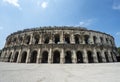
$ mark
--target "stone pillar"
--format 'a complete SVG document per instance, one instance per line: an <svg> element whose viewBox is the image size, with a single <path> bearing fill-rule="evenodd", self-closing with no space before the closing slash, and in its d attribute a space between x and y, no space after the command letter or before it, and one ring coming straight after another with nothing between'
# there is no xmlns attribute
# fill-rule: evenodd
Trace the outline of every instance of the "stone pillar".
<svg viewBox="0 0 120 82"><path fill-rule="evenodd" d="M93 57L94 63L98 63L97 52L96 54L96 49L94 47L93 52Z"/></svg>
<svg viewBox="0 0 120 82"><path fill-rule="evenodd" d="M94 44L93 37L92 33L89 38L89 44Z"/></svg>
<svg viewBox="0 0 120 82"><path fill-rule="evenodd" d="M70 37L70 42L71 44L75 44L74 34L72 33Z"/></svg>
<svg viewBox="0 0 120 82"><path fill-rule="evenodd" d="M72 56L72 63L74 63L74 65L77 61L76 53L74 49L72 52L73 53Z"/></svg>
<svg viewBox="0 0 120 82"><path fill-rule="evenodd" d="M62 64L66 62L65 61L64 49L61 49L60 60L61 65Z"/></svg>
<svg viewBox="0 0 120 82"><path fill-rule="evenodd" d="M30 34L30 43L28 44L32 44L33 42L33 34Z"/></svg>
<svg viewBox="0 0 120 82"><path fill-rule="evenodd" d="M20 48L19 53L17 60L17 63L21 63L22 51Z"/></svg>
<svg viewBox="0 0 120 82"><path fill-rule="evenodd" d="M30 63L31 53L30 52L30 48L29 50L28 48L27 53L26 63Z"/></svg>
<svg viewBox="0 0 120 82"><path fill-rule="evenodd" d="M81 38L81 43L84 44L85 44L84 35L82 35Z"/></svg>
<svg viewBox="0 0 120 82"><path fill-rule="evenodd" d="M40 47L38 50L37 59L37 63L41 63L40 61L41 57L40 59L41 56L40 51Z"/></svg>
<svg viewBox="0 0 120 82"><path fill-rule="evenodd" d="M113 62L112 58L111 54L112 55L110 52L110 50L108 50L108 56L109 62Z"/></svg>
<svg viewBox="0 0 120 82"><path fill-rule="evenodd" d="M105 63L106 61L104 50L104 48L101 52L102 61Z"/></svg>
<svg viewBox="0 0 120 82"><path fill-rule="evenodd" d="M84 63L88 63L88 58L86 49L83 49L83 61Z"/></svg>
<svg viewBox="0 0 120 82"><path fill-rule="evenodd" d="M55 37L51 34L49 42L49 44L53 44L54 42L53 41L53 37Z"/></svg>
<svg viewBox="0 0 120 82"><path fill-rule="evenodd" d="M64 44L64 34L65 33L61 32L60 37L60 44Z"/></svg>
<svg viewBox="0 0 120 82"><path fill-rule="evenodd" d="M52 59L52 55L53 57L52 53L52 49L50 48L48 56L48 63L52 63L53 62Z"/></svg>
<svg viewBox="0 0 120 82"><path fill-rule="evenodd" d="M112 54L114 61L115 62L117 62L116 55L114 54Z"/></svg>

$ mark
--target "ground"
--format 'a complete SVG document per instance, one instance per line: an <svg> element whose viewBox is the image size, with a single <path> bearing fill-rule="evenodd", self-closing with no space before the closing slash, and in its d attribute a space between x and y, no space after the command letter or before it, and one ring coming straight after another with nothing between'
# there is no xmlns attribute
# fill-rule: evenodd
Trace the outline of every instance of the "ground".
<svg viewBox="0 0 120 82"><path fill-rule="evenodd" d="M120 63L108 63L84 64L30 64L10 63L6 63L0 62L0 82L120 82Z"/></svg>

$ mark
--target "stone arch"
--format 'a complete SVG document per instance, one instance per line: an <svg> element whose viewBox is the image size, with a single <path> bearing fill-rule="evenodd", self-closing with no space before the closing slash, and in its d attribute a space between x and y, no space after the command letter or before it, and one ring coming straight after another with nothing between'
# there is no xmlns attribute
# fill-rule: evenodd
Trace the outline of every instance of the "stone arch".
<svg viewBox="0 0 120 82"><path fill-rule="evenodd" d="M44 63L48 63L48 52L47 51L43 51L42 56L42 61L40 62Z"/></svg>
<svg viewBox="0 0 120 82"><path fill-rule="evenodd" d="M98 37L94 36L93 37L94 44L98 43L97 42L97 38Z"/></svg>
<svg viewBox="0 0 120 82"><path fill-rule="evenodd" d="M37 44L39 43L39 38L41 37L37 34L35 34L34 37L34 43Z"/></svg>
<svg viewBox="0 0 120 82"><path fill-rule="evenodd" d="M106 62L109 62L108 53L109 52L104 52L106 60Z"/></svg>
<svg viewBox="0 0 120 82"><path fill-rule="evenodd" d="M104 62L102 61L102 57L100 52L97 52L97 58L99 63L100 63Z"/></svg>
<svg viewBox="0 0 120 82"><path fill-rule="evenodd" d="M39 53L35 50L33 51L32 52L30 58L30 63L36 63L37 57L37 53Z"/></svg>
<svg viewBox="0 0 120 82"><path fill-rule="evenodd" d="M89 35L84 35L84 38L85 44L89 44Z"/></svg>
<svg viewBox="0 0 120 82"><path fill-rule="evenodd" d="M88 59L88 63L94 63L93 54L91 51L87 51Z"/></svg>
<svg viewBox="0 0 120 82"><path fill-rule="evenodd" d="M10 60L12 56L12 52L11 51L8 57L8 61L6 62L10 62Z"/></svg>
<svg viewBox="0 0 120 82"><path fill-rule="evenodd" d="M13 62L17 62L18 57L19 53L20 52L15 52L15 53L14 57Z"/></svg>
<svg viewBox="0 0 120 82"><path fill-rule="evenodd" d="M111 56L113 62L115 62L113 54L113 52L110 52Z"/></svg>
<svg viewBox="0 0 120 82"><path fill-rule="evenodd" d="M25 39L25 43L28 44L30 43L30 35L27 35Z"/></svg>
<svg viewBox="0 0 120 82"><path fill-rule="evenodd" d="M55 34L54 37L54 41L57 45L59 41L60 43L60 35L59 34Z"/></svg>
<svg viewBox="0 0 120 82"><path fill-rule="evenodd" d="M77 63L83 63L83 53L81 51L77 51L76 53L77 59Z"/></svg>
<svg viewBox="0 0 120 82"><path fill-rule="evenodd" d="M22 54L21 61L21 63L26 63L27 53L25 50Z"/></svg>
<svg viewBox="0 0 120 82"><path fill-rule="evenodd" d="M55 52L54 50L53 57L53 63L60 63L60 53L57 49Z"/></svg>
<svg viewBox="0 0 120 82"><path fill-rule="evenodd" d="M74 35L75 42L76 44L80 44L80 37L77 33L76 35Z"/></svg>
<svg viewBox="0 0 120 82"><path fill-rule="evenodd" d="M49 43L50 37L47 35L45 35L44 38L44 43L47 44Z"/></svg>
<svg viewBox="0 0 120 82"><path fill-rule="evenodd" d="M69 44L70 42L70 35L69 34L65 34L65 38L64 38L66 43Z"/></svg>
<svg viewBox="0 0 120 82"><path fill-rule="evenodd" d="M72 63L72 55L71 51L66 51L65 58L65 63Z"/></svg>

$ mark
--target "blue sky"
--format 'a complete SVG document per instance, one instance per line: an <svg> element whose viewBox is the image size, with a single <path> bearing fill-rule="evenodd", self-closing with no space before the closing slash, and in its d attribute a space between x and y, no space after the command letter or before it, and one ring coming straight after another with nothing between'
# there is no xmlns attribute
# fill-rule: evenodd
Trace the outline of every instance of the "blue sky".
<svg viewBox="0 0 120 82"><path fill-rule="evenodd" d="M6 37L10 34L19 30L23 30L23 29L36 27L43 26L66 26L64 25L71 26L80 26L85 27L91 30L95 30L107 33L112 35L115 39L116 45L119 46L120 46L120 0L0 0L0 49L4 47Z"/></svg>

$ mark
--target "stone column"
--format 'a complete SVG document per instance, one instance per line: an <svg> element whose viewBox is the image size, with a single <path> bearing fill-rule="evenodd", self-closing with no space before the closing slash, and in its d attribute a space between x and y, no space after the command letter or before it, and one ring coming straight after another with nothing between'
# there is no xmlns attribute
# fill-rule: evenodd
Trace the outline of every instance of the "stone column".
<svg viewBox="0 0 120 82"><path fill-rule="evenodd" d="M108 52L108 56L109 62L113 62L112 57L109 49Z"/></svg>
<svg viewBox="0 0 120 82"><path fill-rule="evenodd" d="M70 37L70 42L71 44L75 44L74 34L72 33Z"/></svg>
<svg viewBox="0 0 120 82"><path fill-rule="evenodd" d="M41 57L40 59L41 56L40 51L41 51L39 47L37 57L37 63L41 63L40 62Z"/></svg>
<svg viewBox="0 0 120 82"><path fill-rule="evenodd" d="M30 48L29 50L28 48L27 53L26 63L30 63L31 53L30 52Z"/></svg>
<svg viewBox="0 0 120 82"><path fill-rule="evenodd" d="M94 47L93 52L93 58L95 63L98 63L97 52L96 54L96 49Z"/></svg>
<svg viewBox="0 0 120 82"><path fill-rule="evenodd" d="M65 33L61 32L60 37L60 44L64 44L64 34Z"/></svg>
<svg viewBox="0 0 120 82"><path fill-rule="evenodd" d="M92 33L89 38L89 44L94 44L93 37Z"/></svg>
<svg viewBox="0 0 120 82"><path fill-rule="evenodd" d="M106 61L104 50L104 48L101 52L102 61L105 63Z"/></svg>
<svg viewBox="0 0 120 82"><path fill-rule="evenodd" d="M17 60L17 63L21 63L22 51L20 48L19 53Z"/></svg>
<svg viewBox="0 0 120 82"><path fill-rule="evenodd" d="M114 54L112 54L114 61L115 62L117 62L116 55Z"/></svg>
<svg viewBox="0 0 120 82"><path fill-rule="evenodd" d="M53 44L54 42L53 41L53 37L55 37L51 34L49 42L49 44Z"/></svg>
<svg viewBox="0 0 120 82"><path fill-rule="evenodd" d="M84 44L85 44L84 35L82 35L81 38L81 43Z"/></svg>
<svg viewBox="0 0 120 82"><path fill-rule="evenodd" d="M50 48L48 56L48 63L52 63L52 55L53 57L52 53L52 49Z"/></svg>
<svg viewBox="0 0 120 82"><path fill-rule="evenodd" d="M83 61L84 63L88 63L88 58L86 49L83 49Z"/></svg>
<svg viewBox="0 0 120 82"><path fill-rule="evenodd" d="M61 49L60 60L61 65L62 64L66 62L65 61L64 49Z"/></svg>
<svg viewBox="0 0 120 82"><path fill-rule="evenodd" d="M72 52L73 53L72 56L72 63L74 63L74 65L77 61L76 53L74 49Z"/></svg>

